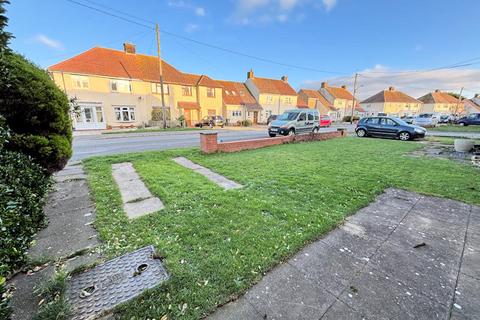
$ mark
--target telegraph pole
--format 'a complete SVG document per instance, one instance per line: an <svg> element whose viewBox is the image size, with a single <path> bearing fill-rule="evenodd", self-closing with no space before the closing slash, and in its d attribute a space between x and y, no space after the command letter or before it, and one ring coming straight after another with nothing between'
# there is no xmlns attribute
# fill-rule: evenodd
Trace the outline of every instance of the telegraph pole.
<svg viewBox="0 0 480 320"><path fill-rule="evenodd" d="M159 27L157 23L156 26L156 30L157 51L159 66L159 71L160 83L161 89L160 87L161 96L163 125L163 129L166 129L167 125L166 120L166 109L164 95L163 73L161 54L160 39Z"/></svg>
<svg viewBox="0 0 480 320"><path fill-rule="evenodd" d="M458 117L458 114L457 116L459 106L462 100L462 96L464 88L463 86L460 91L460 92L457 104L456 103L455 114L455 119L459 118Z"/></svg>
<svg viewBox="0 0 480 320"><path fill-rule="evenodd" d="M358 73L356 73L355 76L354 80L353 97L353 101L351 115L351 119L350 124L353 124L354 111L355 107L356 99L357 83Z"/></svg>

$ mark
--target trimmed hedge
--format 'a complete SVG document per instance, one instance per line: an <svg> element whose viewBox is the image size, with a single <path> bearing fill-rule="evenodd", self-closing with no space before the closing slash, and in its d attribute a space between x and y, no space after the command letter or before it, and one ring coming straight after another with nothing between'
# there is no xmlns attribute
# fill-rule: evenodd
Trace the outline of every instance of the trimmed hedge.
<svg viewBox="0 0 480 320"><path fill-rule="evenodd" d="M7 149L24 153L31 156L35 161L50 172L62 169L67 162L71 155L72 130L70 116L70 106L68 98L55 84L46 72L37 67L19 54L8 52L3 55L0 68L1 72L0 77L0 112L5 118L8 126L12 132L12 136L7 145Z"/></svg>

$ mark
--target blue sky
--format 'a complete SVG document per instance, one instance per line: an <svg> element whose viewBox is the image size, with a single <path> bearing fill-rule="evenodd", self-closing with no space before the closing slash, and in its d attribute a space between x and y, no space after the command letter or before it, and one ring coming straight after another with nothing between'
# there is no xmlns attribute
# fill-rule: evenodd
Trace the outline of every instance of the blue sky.
<svg viewBox="0 0 480 320"><path fill-rule="evenodd" d="M305 70L282 66L235 55L199 45L167 34L162 34L163 55L166 60L182 71L209 75L214 78L242 81L251 67L257 76L279 78L286 73L293 87L318 87L323 79L335 84L352 84L352 73L361 72L359 94L362 99L392 84L416 97L433 89L458 90L464 86L468 96L480 91L480 25L478 21L480 0L449 1L445 0L407 0L399 1L371 0L239 0L208 1L192 0L145 0L141 1L87 0L75 0L91 6L99 3L160 24L161 29L204 42L252 55L317 70ZM88 9L64 0L37 1L33 0L15 0L7 8L10 20L8 29L17 37L11 42L13 48L41 66L46 67L97 45L121 50L123 41L135 42L139 53L156 54L154 31ZM461 68L419 73L404 72L411 70L423 70L472 59L475 64ZM335 73L321 73L320 69Z"/></svg>

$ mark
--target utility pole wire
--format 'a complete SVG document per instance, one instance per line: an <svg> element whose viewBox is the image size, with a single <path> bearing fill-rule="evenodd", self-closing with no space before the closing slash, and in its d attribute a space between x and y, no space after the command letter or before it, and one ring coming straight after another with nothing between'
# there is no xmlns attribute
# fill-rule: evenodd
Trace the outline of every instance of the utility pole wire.
<svg viewBox="0 0 480 320"><path fill-rule="evenodd" d="M162 119L163 129L166 129L167 126L166 121L166 109L164 95L164 91L163 72L161 54L160 38L159 27L157 23L156 25L155 31L156 33L157 51L159 67L160 86L162 109Z"/></svg>

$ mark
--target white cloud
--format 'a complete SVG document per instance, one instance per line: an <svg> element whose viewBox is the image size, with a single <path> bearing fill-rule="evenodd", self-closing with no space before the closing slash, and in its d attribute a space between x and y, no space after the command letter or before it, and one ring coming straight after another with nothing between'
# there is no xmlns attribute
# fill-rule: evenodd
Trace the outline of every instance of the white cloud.
<svg viewBox="0 0 480 320"><path fill-rule="evenodd" d="M204 7L197 6L190 2L191 1L181 0L169 0L167 3L168 6L176 8L184 9L192 11L195 15L202 17L206 15L206 11Z"/></svg>
<svg viewBox="0 0 480 320"><path fill-rule="evenodd" d="M53 49L61 51L65 49L65 48L62 43L58 41L48 37L46 35L42 34L39 34L34 37L34 41L41 44Z"/></svg>
<svg viewBox="0 0 480 320"><path fill-rule="evenodd" d="M478 80L480 77L480 69L447 69L428 72L416 72L409 70L394 70L381 65L377 65L373 68L361 71L358 80L357 92L359 100L363 100L391 86L415 98L417 98L429 92L439 89L443 91L459 92L461 87L464 87L464 94L469 97L473 96L476 93L480 93L480 84ZM348 77L343 77L327 79L328 83L335 86L346 85L352 92L353 84L353 76ZM324 80L308 80L303 83L304 87L318 89Z"/></svg>
<svg viewBox="0 0 480 320"><path fill-rule="evenodd" d="M264 24L275 22L298 21L297 17L304 17L306 10L302 10L302 8L307 8L316 10L321 9L328 11L332 10L338 0L323 0L319 2L319 0L234 0L236 4L235 5L233 14L229 17L229 21L239 24L245 25Z"/></svg>
<svg viewBox="0 0 480 320"><path fill-rule="evenodd" d="M336 5L337 4L337 0L322 0L323 6L324 4L325 9L327 12L332 10Z"/></svg>
<svg viewBox="0 0 480 320"><path fill-rule="evenodd" d="M187 25L184 29L184 31L188 33L192 33L198 30L199 28L200 27L196 24L191 23Z"/></svg>

